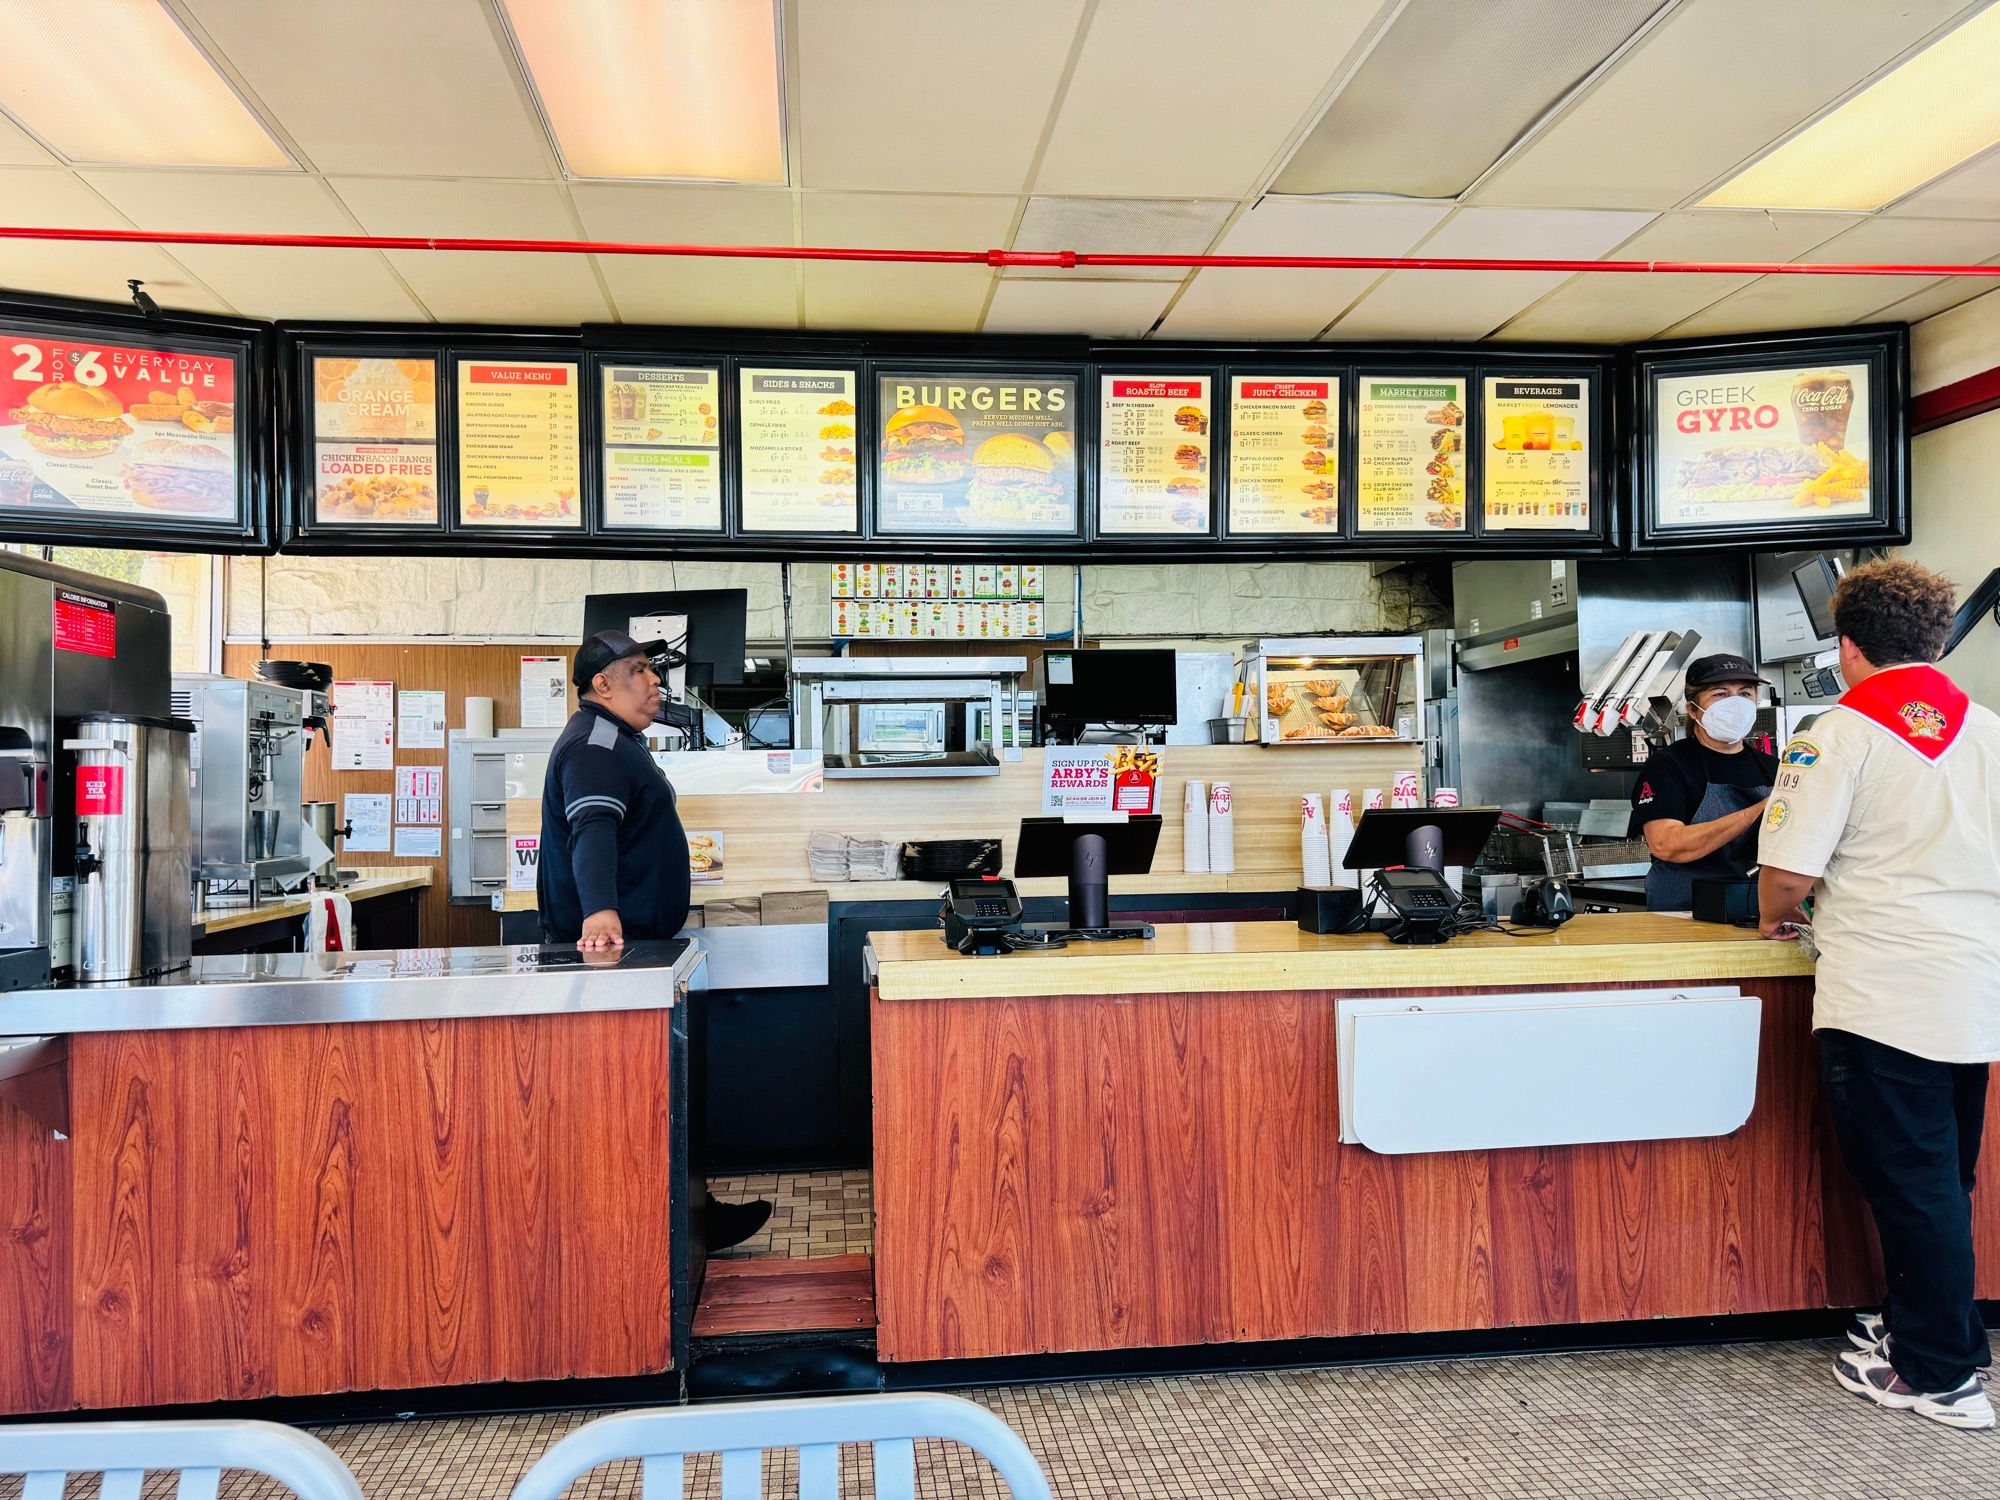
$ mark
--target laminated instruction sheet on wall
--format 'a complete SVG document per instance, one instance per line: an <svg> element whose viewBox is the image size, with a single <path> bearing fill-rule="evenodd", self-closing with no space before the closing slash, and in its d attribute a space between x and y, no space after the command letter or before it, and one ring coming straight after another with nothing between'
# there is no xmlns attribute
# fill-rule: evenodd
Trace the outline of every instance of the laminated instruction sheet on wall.
<svg viewBox="0 0 2000 1500"><path fill-rule="evenodd" d="M343 841L345 853L389 852L391 847L391 819L392 797L388 794L362 794L348 793L343 797L343 819L353 827Z"/></svg>
<svg viewBox="0 0 2000 1500"><path fill-rule="evenodd" d="M443 749L446 743L446 694L440 690L406 690L398 693L397 721L397 741L402 749Z"/></svg>
<svg viewBox="0 0 2000 1500"><path fill-rule="evenodd" d="M520 728L561 728L568 719L568 687L565 660L558 656L522 656L520 660Z"/></svg>
<svg viewBox="0 0 2000 1500"><path fill-rule="evenodd" d="M393 766L395 715L393 683L388 681L348 680L333 683L332 700L334 719L331 737L332 768L337 771L387 770Z"/></svg>

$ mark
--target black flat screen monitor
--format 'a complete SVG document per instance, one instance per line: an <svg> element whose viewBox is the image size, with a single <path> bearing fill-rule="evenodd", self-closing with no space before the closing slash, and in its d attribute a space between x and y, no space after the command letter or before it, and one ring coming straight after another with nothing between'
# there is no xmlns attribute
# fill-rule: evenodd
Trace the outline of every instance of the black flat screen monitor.
<svg viewBox="0 0 2000 1500"><path fill-rule="evenodd" d="M1045 656L1047 718L1068 724L1168 726L1178 720L1176 654L1171 648L1058 652Z"/></svg>
<svg viewBox="0 0 2000 1500"><path fill-rule="evenodd" d="M710 688L720 684L739 684L743 681L747 624L747 589L721 589L717 590L655 591L591 595L585 597L584 638L606 629L628 630L632 620L652 616L683 616L689 621L685 643L668 642L687 656L686 683L694 688Z"/></svg>
<svg viewBox="0 0 2000 1500"><path fill-rule="evenodd" d="M1827 554L1821 554L1792 569L1793 580L1814 636L1824 641L1833 638L1837 634L1832 611L1832 596L1844 573L1837 559Z"/></svg>

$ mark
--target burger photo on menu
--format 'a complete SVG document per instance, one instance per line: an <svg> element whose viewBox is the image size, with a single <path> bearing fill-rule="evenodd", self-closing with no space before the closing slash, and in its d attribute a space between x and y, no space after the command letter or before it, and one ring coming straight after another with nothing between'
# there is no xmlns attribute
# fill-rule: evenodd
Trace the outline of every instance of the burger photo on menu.
<svg viewBox="0 0 2000 1500"><path fill-rule="evenodd" d="M121 469L121 481L135 504L143 508L201 516L225 516L233 512L235 483L231 456L207 444L174 438L156 437L144 440L128 451Z"/></svg>
<svg viewBox="0 0 2000 1500"><path fill-rule="evenodd" d="M93 458L112 454L134 430L125 418L125 407L109 391L72 382L42 384L11 415L31 448L45 455L60 458Z"/></svg>
<svg viewBox="0 0 2000 1500"><path fill-rule="evenodd" d="M978 522L1000 524L1025 522L1033 518L1039 508L1060 500L1063 487L1056 477L1056 459L1045 445L1023 435L1008 433L991 437L977 447L972 457L972 477L965 496L968 513Z"/></svg>
<svg viewBox="0 0 2000 1500"><path fill-rule="evenodd" d="M1174 421L1182 430L1198 434L1206 434L1208 430L1208 419L1201 408L1194 406L1182 406L1174 413Z"/></svg>
<svg viewBox="0 0 2000 1500"><path fill-rule="evenodd" d="M965 434L962 426L950 412L936 406L920 405L897 411L883 427L883 478L887 483L946 484L965 477Z"/></svg>

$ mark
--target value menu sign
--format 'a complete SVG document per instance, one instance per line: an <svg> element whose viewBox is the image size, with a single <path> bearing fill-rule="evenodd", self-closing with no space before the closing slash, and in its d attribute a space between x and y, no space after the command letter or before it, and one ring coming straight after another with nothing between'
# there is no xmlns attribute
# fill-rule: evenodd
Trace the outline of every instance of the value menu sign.
<svg viewBox="0 0 2000 1500"><path fill-rule="evenodd" d="M1231 534L1323 533L1333 535L1339 532L1338 466L1340 383L1337 378L1297 379L1266 376L1232 377L1227 524Z"/></svg>
<svg viewBox="0 0 2000 1500"><path fill-rule="evenodd" d="M458 512L462 527L576 528L581 526L578 365L573 362L464 359L457 366Z"/></svg>
<svg viewBox="0 0 2000 1500"><path fill-rule="evenodd" d="M932 534L962 532L996 535L1077 532L1076 379L1068 377L998 379L980 376L886 374L879 377L881 424L877 458L876 530L885 534Z"/></svg>
<svg viewBox="0 0 2000 1500"><path fill-rule="evenodd" d="M1660 531L1796 524L1805 529L1826 521L1868 517L1874 509L1870 454L1870 365L1854 363L1831 366L1656 377L1653 388L1653 454L1652 525Z"/></svg>
<svg viewBox="0 0 2000 1500"><path fill-rule="evenodd" d="M437 482L437 362L434 357L364 358L325 355L312 358L314 461L315 465L314 520L320 524L435 525L440 521Z"/></svg>
<svg viewBox="0 0 2000 1500"><path fill-rule="evenodd" d="M746 532L851 534L859 531L856 449L857 438L856 373L848 370L756 368L741 368L738 417L741 447L741 529Z"/></svg>
<svg viewBox="0 0 2000 1500"><path fill-rule="evenodd" d="M1107 375L1101 378L1097 531L1104 535L1200 535L1210 530L1211 380L1206 376L1151 376Z"/></svg>
<svg viewBox="0 0 2000 1500"><path fill-rule="evenodd" d="M34 512L58 521L98 516L175 531L189 525L237 528L246 524L236 428L242 358L232 352L194 352L102 342L87 337L18 333L0 327L0 514Z"/></svg>
<svg viewBox="0 0 2000 1500"><path fill-rule="evenodd" d="M1365 375L1359 377L1357 489L1359 532L1458 533L1466 529L1465 496L1466 380L1447 377L1393 378Z"/></svg>
<svg viewBox="0 0 2000 1500"><path fill-rule="evenodd" d="M1589 383L1582 379L1532 379L1489 377L1484 382L1484 477L1483 524L1485 531L1588 531L1593 526L1590 503Z"/></svg>
<svg viewBox="0 0 2000 1500"><path fill-rule="evenodd" d="M717 369L607 366L603 368L603 523L607 528L720 531L723 527L720 437L720 373Z"/></svg>

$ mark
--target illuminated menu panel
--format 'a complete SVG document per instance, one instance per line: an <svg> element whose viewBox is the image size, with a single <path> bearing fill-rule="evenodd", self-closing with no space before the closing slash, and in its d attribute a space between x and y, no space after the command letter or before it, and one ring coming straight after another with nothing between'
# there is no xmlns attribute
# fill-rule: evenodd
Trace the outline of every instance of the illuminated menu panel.
<svg viewBox="0 0 2000 1500"><path fill-rule="evenodd" d="M1357 532L1462 533L1466 528L1465 494L1466 450L1466 380L1452 377L1391 377L1363 374L1358 377L1359 401L1357 424Z"/></svg>
<svg viewBox="0 0 2000 1500"><path fill-rule="evenodd" d="M437 359L430 357L358 357L321 355L312 359L315 480L313 503L314 520L323 524L436 525L439 519L437 480Z"/></svg>
<svg viewBox="0 0 2000 1500"><path fill-rule="evenodd" d="M723 525L720 436L720 372L712 368L607 367L602 369L603 433L603 524L608 528L720 531Z"/></svg>
<svg viewBox="0 0 2000 1500"><path fill-rule="evenodd" d="M1211 380L1206 376L1104 375L1101 380L1099 441L1098 532L1104 535L1200 535L1210 530Z"/></svg>
<svg viewBox="0 0 2000 1500"><path fill-rule="evenodd" d="M580 528L579 368L574 362L501 361L462 359L457 368L457 445L459 522L468 527Z"/></svg>
<svg viewBox="0 0 2000 1500"><path fill-rule="evenodd" d="M1583 379L1490 377L1484 380L1483 526L1486 531L1586 531L1591 528L1589 383Z"/></svg>
<svg viewBox="0 0 2000 1500"><path fill-rule="evenodd" d="M1237 534L1333 534L1339 531L1338 470L1340 383L1336 377L1298 379L1272 376L1235 376L1231 382L1229 482L1226 509L1228 530Z"/></svg>
<svg viewBox="0 0 2000 1500"><path fill-rule="evenodd" d="M744 367L739 373L739 419L742 473L741 528L747 532L814 533L858 533L856 375L854 371Z"/></svg>
<svg viewBox="0 0 2000 1500"><path fill-rule="evenodd" d="M879 532L911 534L972 533L995 535L1073 533L1077 530L1076 379L1056 376L1007 378L926 373L879 376L880 430L875 508Z"/></svg>

